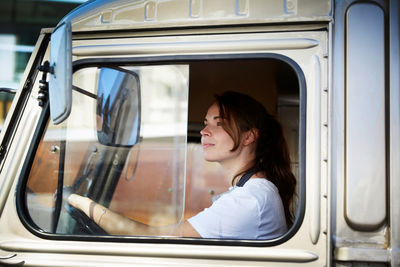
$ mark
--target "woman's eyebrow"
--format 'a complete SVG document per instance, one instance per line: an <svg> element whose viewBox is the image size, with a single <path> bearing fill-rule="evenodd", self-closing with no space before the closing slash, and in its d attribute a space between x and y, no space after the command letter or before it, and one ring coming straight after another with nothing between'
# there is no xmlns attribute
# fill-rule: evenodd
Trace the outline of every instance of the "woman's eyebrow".
<svg viewBox="0 0 400 267"><path fill-rule="evenodd" d="M221 116L216 116L212 117L213 120L220 119L221 119ZM207 122L208 121L207 118L204 118L204 122Z"/></svg>

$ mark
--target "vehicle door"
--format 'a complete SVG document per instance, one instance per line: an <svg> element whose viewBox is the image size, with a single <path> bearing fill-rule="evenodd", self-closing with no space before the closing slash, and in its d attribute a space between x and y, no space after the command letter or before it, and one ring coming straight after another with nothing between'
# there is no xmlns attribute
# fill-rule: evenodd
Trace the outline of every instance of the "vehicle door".
<svg viewBox="0 0 400 267"><path fill-rule="evenodd" d="M166 265L221 265L234 264L271 266L296 265L317 266L326 265L330 258L329 218L327 214L328 148L328 84L327 29L321 25L312 30L278 32L265 29L250 30L245 33L234 28L224 33L205 32L201 35L176 31L164 32L163 36L128 33L117 38L111 32L100 37L88 33L75 36L73 43L73 85L71 114L62 124L54 125L50 122L48 102L40 107L36 98L39 93L40 74L27 77L34 81L13 134L15 141L10 143L1 174L3 184L1 197L4 201L0 222L2 263L23 263L27 266L51 266ZM177 233L165 236L131 235L108 235L82 214L71 209L66 200L71 192L87 196L124 216L156 227L173 224L178 225L211 203L211 197L225 191L231 181L220 179L221 169L202 160L199 134L206 109L213 102L213 94L233 88L258 97L280 119L285 129L293 160L293 169L297 178L297 198L294 223L285 235L271 240L241 240L186 238ZM118 124L127 129L134 141L117 142L106 133L107 120L112 121L113 108L122 107L124 98L118 99L115 88L124 88L118 76L130 79L136 95L132 100L138 108L136 123ZM39 64L50 58L48 48Z"/></svg>

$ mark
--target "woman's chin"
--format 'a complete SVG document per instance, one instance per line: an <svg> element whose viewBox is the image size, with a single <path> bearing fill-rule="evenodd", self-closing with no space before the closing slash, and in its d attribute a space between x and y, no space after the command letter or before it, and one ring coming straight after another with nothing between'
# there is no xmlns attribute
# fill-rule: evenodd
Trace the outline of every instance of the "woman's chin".
<svg viewBox="0 0 400 267"><path fill-rule="evenodd" d="M206 154L208 153L204 153L204 159L209 162L217 162L218 160L215 156L209 155Z"/></svg>

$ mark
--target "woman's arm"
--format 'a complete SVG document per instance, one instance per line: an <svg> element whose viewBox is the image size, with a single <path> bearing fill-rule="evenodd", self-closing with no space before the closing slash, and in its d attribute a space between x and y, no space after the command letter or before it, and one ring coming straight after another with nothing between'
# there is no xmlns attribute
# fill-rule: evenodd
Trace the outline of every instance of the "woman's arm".
<svg viewBox="0 0 400 267"><path fill-rule="evenodd" d="M68 199L69 204L82 211L104 230L108 233L114 235L134 235L157 236L172 236L177 234L175 233L183 233L183 236L188 237L201 237L187 220L179 225L170 225L159 227L155 227L132 220L110 210L86 197L83 197L73 193Z"/></svg>

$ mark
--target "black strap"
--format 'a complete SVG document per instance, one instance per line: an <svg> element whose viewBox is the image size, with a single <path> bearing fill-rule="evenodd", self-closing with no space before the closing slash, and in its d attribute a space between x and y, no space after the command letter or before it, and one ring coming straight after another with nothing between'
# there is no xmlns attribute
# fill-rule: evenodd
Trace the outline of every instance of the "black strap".
<svg viewBox="0 0 400 267"><path fill-rule="evenodd" d="M245 173L240 179L236 185L238 187L243 187L246 182L254 175L254 172L252 171Z"/></svg>

